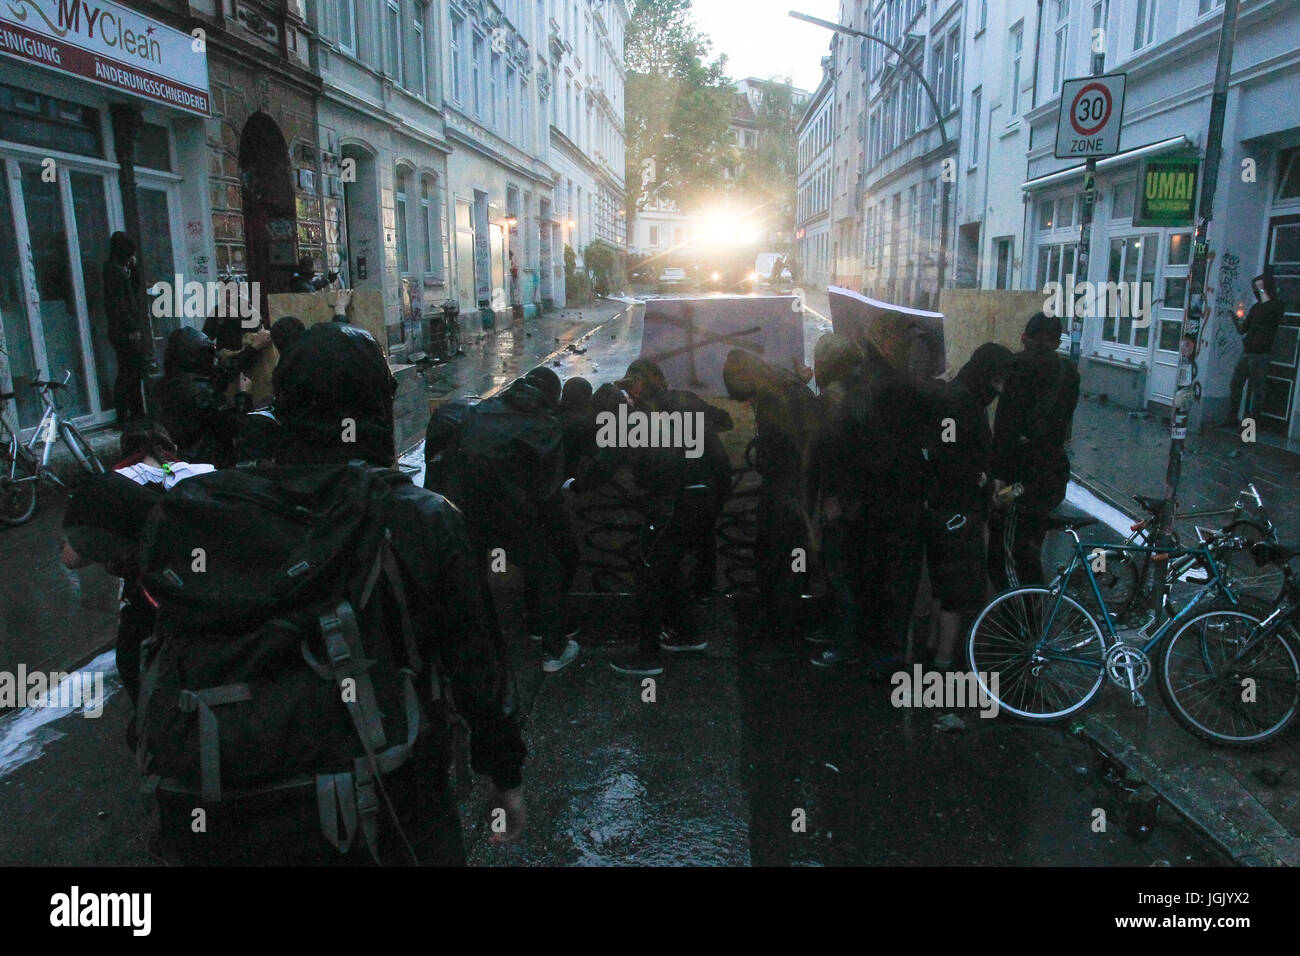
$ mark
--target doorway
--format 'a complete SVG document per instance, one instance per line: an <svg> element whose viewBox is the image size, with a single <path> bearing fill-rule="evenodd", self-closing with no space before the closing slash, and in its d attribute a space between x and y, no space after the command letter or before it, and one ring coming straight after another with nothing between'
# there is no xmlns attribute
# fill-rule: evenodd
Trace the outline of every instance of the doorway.
<svg viewBox="0 0 1300 956"><path fill-rule="evenodd" d="M1300 214L1272 218L1270 222L1266 263L1273 273L1285 312L1275 340L1265 398L1259 410L1261 426L1266 430L1284 435L1289 434L1294 412L1297 371L1300 366Z"/></svg>
<svg viewBox="0 0 1300 956"><path fill-rule="evenodd" d="M297 261L297 231L295 197L290 170L287 144L275 121L265 113L255 113L248 119L240 138L239 159L248 273L248 281L260 284L260 307L263 317L269 314L266 298L269 294L287 292Z"/></svg>

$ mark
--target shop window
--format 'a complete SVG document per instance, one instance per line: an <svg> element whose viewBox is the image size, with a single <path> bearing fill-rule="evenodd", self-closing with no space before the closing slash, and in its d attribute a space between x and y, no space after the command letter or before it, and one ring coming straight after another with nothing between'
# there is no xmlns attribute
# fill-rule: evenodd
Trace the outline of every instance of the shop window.
<svg viewBox="0 0 1300 956"><path fill-rule="evenodd" d="M0 85L0 139L55 151L95 157L103 157L100 116L97 110L67 101L5 85Z"/></svg>
<svg viewBox="0 0 1300 956"><path fill-rule="evenodd" d="M1040 288L1045 288L1048 283L1056 282L1066 286L1069 276L1074 275L1077 250L1077 242L1040 245L1038 253L1038 283Z"/></svg>
<svg viewBox="0 0 1300 956"><path fill-rule="evenodd" d="M1193 235L1189 231L1169 234L1163 274L1163 285L1161 301L1157 304L1160 308L1182 313L1188 304L1189 276ZM1181 316L1177 318L1161 318L1157 348L1164 351L1177 351L1181 337L1182 321Z"/></svg>

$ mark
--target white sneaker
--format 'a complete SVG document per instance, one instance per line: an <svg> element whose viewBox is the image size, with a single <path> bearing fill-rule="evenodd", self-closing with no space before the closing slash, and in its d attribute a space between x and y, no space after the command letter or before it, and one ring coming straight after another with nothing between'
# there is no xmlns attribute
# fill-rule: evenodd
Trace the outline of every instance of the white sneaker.
<svg viewBox="0 0 1300 956"><path fill-rule="evenodd" d="M557 658L547 658L543 660L541 667L544 673L552 674L561 671L575 660L579 654L580 646L576 641L570 640L561 656Z"/></svg>

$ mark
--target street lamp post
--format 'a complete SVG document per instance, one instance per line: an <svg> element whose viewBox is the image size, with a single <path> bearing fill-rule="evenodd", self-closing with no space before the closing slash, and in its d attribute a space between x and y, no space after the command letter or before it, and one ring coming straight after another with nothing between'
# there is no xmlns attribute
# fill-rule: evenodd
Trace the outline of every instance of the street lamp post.
<svg viewBox="0 0 1300 956"><path fill-rule="evenodd" d="M795 11L788 11L791 17L832 31L865 39L881 44L897 55L901 63L907 66L918 79L928 98L934 112L941 140L941 148L946 154L949 143L939 101L931 85L926 78L922 69L906 56L901 49L883 38L839 24ZM941 172L942 189L940 241L935 300L933 307L937 310L946 268L946 254L949 238L949 219L951 180L946 169Z"/></svg>

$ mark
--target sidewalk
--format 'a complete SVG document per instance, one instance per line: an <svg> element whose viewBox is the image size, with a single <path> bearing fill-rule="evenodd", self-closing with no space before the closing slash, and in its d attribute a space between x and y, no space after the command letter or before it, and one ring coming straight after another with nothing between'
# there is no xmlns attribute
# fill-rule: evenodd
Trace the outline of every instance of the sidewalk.
<svg viewBox="0 0 1300 956"><path fill-rule="evenodd" d="M1181 728L1166 711L1154 684L1147 684L1145 708L1132 708L1126 695L1112 686L1073 728L1157 792L1174 809L1242 865L1300 865L1300 724L1294 724L1278 742L1256 753L1210 747ZM1153 417L1085 398L1077 409L1070 452L1075 481L1132 516L1136 510L1131 494L1162 494L1168 454L1168 427ZM1284 543L1300 539L1300 458L1276 448L1242 443L1237 433L1218 430L1188 438L1180 487L1180 509L1187 510L1230 505L1248 480L1255 482ZM1179 530L1191 533L1191 523L1182 522Z"/></svg>

